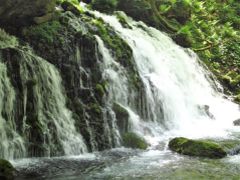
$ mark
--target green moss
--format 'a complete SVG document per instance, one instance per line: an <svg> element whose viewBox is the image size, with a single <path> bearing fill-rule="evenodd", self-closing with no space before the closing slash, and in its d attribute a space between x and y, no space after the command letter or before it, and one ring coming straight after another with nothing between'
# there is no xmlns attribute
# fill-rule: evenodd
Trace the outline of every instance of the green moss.
<svg viewBox="0 0 240 180"><path fill-rule="evenodd" d="M96 104L97 103L93 103L89 105L90 110L94 113L97 114L101 114L102 112L100 105Z"/></svg>
<svg viewBox="0 0 240 180"><path fill-rule="evenodd" d="M125 16L126 16L123 12L119 12L119 11L115 13L119 21L124 28L132 29L132 28L128 23Z"/></svg>
<svg viewBox="0 0 240 180"><path fill-rule="evenodd" d="M15 179L14 178L14 174L15 170L13 166L12 167L11 163L6 160L2 159L0 159L0 179L11 180Z"/></svg>
<svg viewBox="0 0 240 180"><path fill-rule="evenodd" d="M12 48L18 46L18 42L17 38L8 34L2 29L0 27L0 49L9 48L9 47Z"/></svg>
<svg viewBox="0 0 240 180"><path fill-rule="evenodd" d="M59 21L52 21L50 22L46 22L42 24L34 26L32 26L23 30L23 34L26 38L33 39L37 42L38 41L44 43L48 43L53 44L56 36L61 28L61 25Z"/></svg>
<svg viewBox="0 0 240 180"><path fill-rule="evenodd" d="M207 157L210 158L222 158L226 156L227 154L218 144L211 142L207 141L193 140L181 137L180 137L172 139L169 143L169 148L172 150L181 154L193 156Z"/></svg>
<svg viewBox="0 0 240 180"><path fill-rule="evenodd" d="M125 133L122 138L123 140L123 145L126 147L132 148L143 149L147 149L148 146L145 140L137 135L137 134L130 132L129 133Z"/></svg>
<svg viewBox="0 0 240 180"><path fill-rule="evenodd" d="M96 94L97 94L101 97L103 97L105 93L104 87L100 84L97 84L95 88Z"/></svg>
<svg viewBox="0 0 240 180"><path fill-rule="evenodd" d="M133 60L132 51L128 44L127 45L126 41L119 37L109 25L105 24L103 20L100 18L96 19L94 19L90 21L91 24L96 27L91 32L92 34L96 34L101 37L105 44L112 54L112 55L117 62L118 62L127 69L129 73L129 77L128 79L133 88L138 88L140 85L140 80L139 76L137 72L134 68L135 68L135 65Z"/></svg>
<svg viewBox="0 0 240 180"><path fill-rule="evenodd" d="M127 132L128 130L128 126L129 114L127 110L119 104L118 103L114 103L112 108L115 113L117 121L117 124L121 133L122 134Z"/></svg>
<svg viewBox="0 0 240 180"><path fill-rule="evenodd" d="M240 103L240 94L238 94L238 95L234 97L234 101L238 103Z"/></svg>

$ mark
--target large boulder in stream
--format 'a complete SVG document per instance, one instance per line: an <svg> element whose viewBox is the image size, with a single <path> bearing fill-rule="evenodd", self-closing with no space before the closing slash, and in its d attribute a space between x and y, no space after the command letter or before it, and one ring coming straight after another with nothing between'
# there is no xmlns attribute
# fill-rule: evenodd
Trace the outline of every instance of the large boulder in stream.
<svg viewBox="0 0 240 180"><path fill-rule="evenodd" d="M10 180L14 179L14 176L15 170L11 163L6 160L2 159L0 159L0 179L3 180Z"/></svg>
<svg viewBox="0 0 240 180"><path fill-rule="evenodd" d="M215 159L218 158L222 158L226 156L227 154L227 152L219 145L215 143L205 140L195 140L189 139L182 137L178 137L171 140L168 145L171 150L181 154L192 156L206 157Z"/></svg>
<svg viewBox="0 0 240 180"><path fill-rule="evenodd" d="M123 140L123 145L126 147L136 149L145 149L143 150L147 149L148 145L146 141L142 138L136 134L132 132L127 132L129 133L125 133L122 138Z"/></svg>

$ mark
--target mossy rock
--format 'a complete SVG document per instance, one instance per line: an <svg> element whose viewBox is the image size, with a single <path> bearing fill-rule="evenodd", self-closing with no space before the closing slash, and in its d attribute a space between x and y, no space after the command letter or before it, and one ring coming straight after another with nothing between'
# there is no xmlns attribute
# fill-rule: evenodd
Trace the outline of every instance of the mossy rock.
<svg viewBox="0 0 240 180"><path fill-rule="evenodd" d="M51 22L46 22L39 25L29 27L25 28L24 28L22 33L24 37L25 37L27 41L30 39L33 41L38 42L43 44L47 43L49 44L53 44L56 38L56 37L61 29L61 25L59 21L49 21Z"/></svg>
<svg viewBox="0 0 240 180"><path fill-rule="evenodd" d="M0 179L3 180L10 180L14 179L14 176L15 170L11 163L9 161L2 159L0 159Z"/></svg>
<svg viewBox="0 0 240 180"><path fill-rule="evenodd" d="M217 144L209 141L204 141L188 139L183 137L178 137L171 140L168 145L171 150L181 154L192 156L206 157L211 158L222 158L226 156L227 155L226 151Z"/></svg>
<svg viewBox="0 0 240 180"><path fill-rule="evenodd" d="M95 91L95 92L98 96L102 98L103 97L105 93L105 89L104 89L103 85L99 84L96 84Z"/></svg>
<svg viewBox="0 0 240 180"><path fill-rule="evenodd" d="M2 29L0 27L0 49L10 48L14 48L14 47L18 46L19 43L18 42L17 38L13 36L12 36L7 33Z"/></svg>
<svg viewBox="0 0 240 180"><path fill-rule="evenodd" d="M122 138L123 140L123 146L136 149L145 149L143 150L147 149L148 146L145 140L136 134L131 132L127 132L129 133L125 133Z"/></svg>
<svg viewBox="0 0 240 180"><path fill-rule="evenodd" d="M237 103L240 103L240 94L238 94L238 95L234 97L234 101Z"/></svg>

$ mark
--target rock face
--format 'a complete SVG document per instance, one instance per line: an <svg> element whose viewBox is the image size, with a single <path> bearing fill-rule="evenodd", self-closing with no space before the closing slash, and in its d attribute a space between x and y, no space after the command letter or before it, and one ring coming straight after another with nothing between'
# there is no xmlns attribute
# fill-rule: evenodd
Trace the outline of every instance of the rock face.
<svg viewBox="0 0 240 180"><path fill-rule="evenodd" d="M43 16L53 11L55 7L55 0L34 0L36 1L28 0L0 0L0 24L17 26L18 25L26 25L32 22L34 17Z"/></svg>
<svg viewBox="0 0 240 180"><path fill-rule="evenodd" d="M18 134L20 141L4 151L6 153L0 156L6 158L13 154L15 157L58 156L66 154L64 144L56 133L64 131L56 130L60 127L53 123L65 116L59 115L61 108L48 108L50 106L58 104L70 113L71 118L66 118L63 123L68 119L71 119L74 124L76 132L82 135L83 140L87 147L88 151L95 151L107 149L120 146L121 137L115 132L119 129L121 135L127 131L128 121L128 114L126 110L120 106L113 105L115 101L108 102L106 97L109 91L109 83L103 76L102 64L103 60L102 54L99 49L99 43L96 38L97 35L104 42L104 46L110 50L115 61L119 63L126 71L126 79L132 93L130 101L136 105L136 111L141 112L144 107L141 104L139 96L143 93L142 83L134 63L132 51L126 42L119 36L114 31L111 27L106 24L102 20L87 13L77 12L66 5L65 12L57 14L50 21L19 28L19 37L10 36L5 31L0 29L0 59L0 63L3 67L2 77L6 83L2 88L4 89L2 97L9 97L0 112L8 123L4 129L11 129L11 123L17 128L7 134L9 143L14 141L14 133ZM65 99L59 103L54 102L60 97L54 98L57 94ZM28 43L32 49L31 49L18 42L19 38L23 42ZM57 78L60 86L52 88ZM116 127L112 122L112 118L117 118ZM57 89L63 89L59 93L52 92ZM44 94L52 96L48 99ZM23 152L19 152L19 147L21 147ZM48 71L49 66L52 70ZM51 73L56 74L50 76Z"/></svg>
<svg viewBox="0 0 240 180"><path fill-rule="evenodd" d="M181 154L192 156L206 157L211 158L222 158L226 156L227 154L219 145L208 141L193 140L181 137L178 137L171 140L168 145L171 150Z"/></svg>
<svg viewBox="0 0 240 180"><path fill-rule="evenodd" d="M121 132L121 134L128 132L128 125L129 125L128 123L129 115L126 109L125 109L120 105L116 103L114 103L113 108L114 111L116 115L117 123L118 126Z"/></svg>
<svg viewBox="0 0 240 180"><path fill-rule="evenodd" d="M13 180L14 178L14 174L15 170L13 166L12 167L11 163L3 159L0 159L0 179L3 180Z"/></svg>

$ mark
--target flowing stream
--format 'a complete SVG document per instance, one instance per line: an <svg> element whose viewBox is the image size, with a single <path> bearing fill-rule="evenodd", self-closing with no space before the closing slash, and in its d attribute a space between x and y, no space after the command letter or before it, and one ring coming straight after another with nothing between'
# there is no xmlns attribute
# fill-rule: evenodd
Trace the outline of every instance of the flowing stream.
<svg viewBox="0 0 240 180"><path fill-rule="evenodd" d="M89 12L101 18L112 27L121 38L125 40L132 50L137 70L143 83L145 95L144 99L145 115L141 116L135 109L131 101L135 96L134 92L129 91L130 86L127 80L127 71L116 61L99 36L95 36L99 51L103 57L100 63L104 79L109 82L108 90L109 94L106 98L106 112L110 112L111 126L107 123L109 115L105 117L105 132L115 147L121 145L121 137L116 122L116 118L112 108L114 102L129 112L129 129L146 139L150 145L148 150L144 151L120 148L76 156L53 158L20 159L12 161L14 165L20 172L18 179L118 179L208 179L213 178L218 179L223 177L239 178L240 166L240 156L236 155L219 160L210 160L202 158L191 158L175 154L167 149L168 140L173 137L180 136L191 138L234 139L240 139L239 127L233 127L233 121L240 118L239 105L233 103L221 93L221 87L212 75L191 50L185 49L177 45L165 34L140 22L136 22L119 12L125 18L128 28L122 26L117 17L103 14L96 11ZM50 118L57 130L55 134L62 145L66 155L75 155L88 151L80 134L76 131L71 113L65 106L64 92L61 86L61 79L56 69L43 60L35 59L29 59L25 62L29 65L35 64L33 69L35 69L34 77L38 84L35 88L39 111L38 116L46 116L45 112L49 112L49 118L43 118L42 126L46 125L45 120ZM5 129L9 126L14 129L14 123L6 123L3 117L0 117L1 139L5 140L0 147L0 153L13 153L7 149L22 147L20 153L24 153L24 138L12 131L11 142L7 139ZM0 64L0 100L7 95L7 103L9 107L9 111L13 111L12 106L15 96L7 78L4 65ZM43 127L49 142L54 134L49 134L47 128ZM22 78L26 79L32 75L22 73ZM22 68L28 68L23 63ZM52 147L47 147L50 152ZM44 99L50 99L45 103Z"/></svg>

